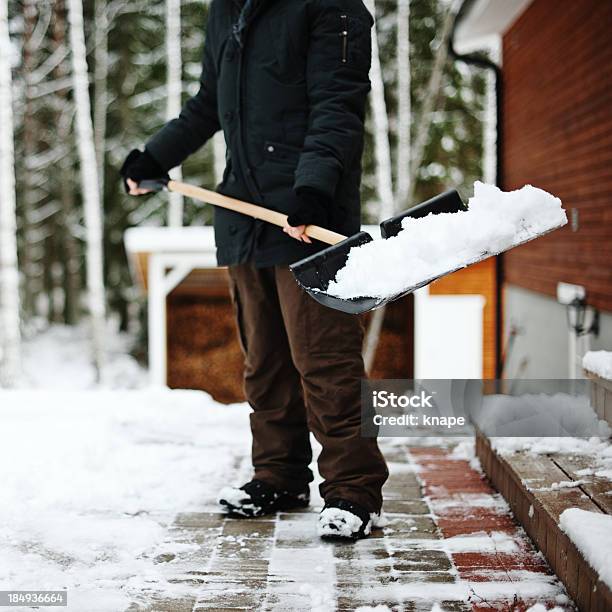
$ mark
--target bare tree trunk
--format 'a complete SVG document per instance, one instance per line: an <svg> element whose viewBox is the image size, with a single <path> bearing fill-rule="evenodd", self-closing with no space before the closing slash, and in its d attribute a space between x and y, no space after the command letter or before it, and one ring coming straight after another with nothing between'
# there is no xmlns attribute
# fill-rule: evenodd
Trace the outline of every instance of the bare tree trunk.
<svg viewBox="0 0 612 612"><path fill-rule="evenodd" d="M64 291L65 296L64 307L64 320L69 325L76 324L80 317L81 278L80 269L80 250L79 245L73 233L73 227L76 223L75 214L75 200L73 180L73 165L72 150L59 161L58 168L61 183L59 195L61 203L60 217L63 237ZM70 130L72 109L58 118L58 139L62 142L67 143L70 134ZM69 104L66 99L65 104Z"/></svg>
<svg viewBox="0 0 612 612"><path fill-rule="evenodd" d="M108 97L108 72L109 68L108 47L109 24L106 0L96 0L95 4L94 53L94 110L93 123L94 137L98 174L101 201L104 202L104 177L106 144L106 124Z"/></svg>
<svg viewBox="0 0 612 612"><path fill-rule="evenodd" d="M414 197L418 173L422 164L432 121L432 116L439 94L448 53L448 42L456 12L457 2L455 1L450 4L444 19L439 45L435 55L434 62L427 89L421 108L415 140L412 149L412 159L410 175L410 186L406 203L411 204Z"/></svg>
<svg viewBox="0 0 612 612"><path fill-rule="evenodd" d="M409 205L407 201L410 192L411 178L410 174L411 160L411 129L412 125L411 108L411 75L409 25L410 21L410 0L398 0L397 15L397 97L398 101L397 122L397 143L396 202L397 208L401 210Z"/></svg>
<svg viewBox="0 0 612 612"><path fill-rule="evenodd" d="M374 131L377 194L380 200L379 215L379 222L393 215L395 211L395 205L393 191L391 152L389 137L389 126L381 61L380 57L377 32L375 28L372 40L372 65L370 75L372 86L372 91L370 97ZM377 348L385 316L385 310L384 305L372 314L364 342L363 356L366 372L370 372L374 363ZM372 14L376 14L375 0L368 0L367 5Z"/></svg>
<svg viewBox="0 0 612 612"><path fill-rule="evenodd" d="M83 24L83 11L82 0L68 0L68 16L70 27L70 38L72 58L73 83L75 99L78 147L80 163L86 231L87 287L92 329L93 361L99 381L101 377L104 358L105 308L103 266L103 246L102 241L103 227L99 185L88 84L88 74Z"/></svg>
<svg viewBox="0 0 612 612"><path fill-rule="evenodd" d="M33 231L32 214L36 205L36 197L31 162L36 151L36 135L37 129L34 116L31 76L35 67L35 49L32 41L32 37L36 24L36 4L34 0L24 0L23 7L24 30L23 37L23 72L25 105L24 105L22 146L23 156L21 181L23 192L21 203L22 235L21 268L23 276L23 308L24 316L28 317L34 315L34 298L42 289L41 285L35 286L38 280L36 272L36 248L33 237Z"/></svg>
<svg viewBox="0 0 612 612"><path fill-rule="evenodd" d="M2 199L0 206L0 343L1 353L0 384L8 388L17 384L20 374L21 360L19 302L19 282L16 235L16 209L15 186L13 118L12 105L12 79L10 62L11 54L11 45L9 36L8 7L8 0L0 0L0 182L0 192Z"/></svg>
<svg viewBox="0 0 612 612"><path fill-rule="evenodd" d="M67 324L72 325L78 322L80 314L81 279L80 270L80 250L79 245L73 233L73 227L76 223L74 186L73 181L73 168L74 164L72 147L69 146L70 135L74 110L72 101L68 99L67 90L63 89L55 93L60 99L56 116L57 138L60 145L66 147L66 154L62 156L58 163L58 169L60 181L59 193L60 205L60 216L59 221L62 233L64 309L64 319ZM62 47L67 46L67 33L64 0L55 0L53 16L53 46L55 51ZM67 62L61 61L54 71L55 78L59 81L63 80L69 73Z"/></svg>
<svg viewBox="0 0 612 612"><path fill-rule="evenodd" d="M181 108L182 86L181 24L181 11L180 0L166 0L166 36L167 98L166 117L168 121L179 115ZM183 226L183 219L184 201L181 194L173 192L169 194L168 225L173 226ZM182 180L182 173L180 167L172 170L171 175L174 180Z"/></svg>
<svg viewBox="0 0 612 612"><path fill-rule="evenodd" d="M379 52L378 37L375 29L372 39L372 65L370 73L372 87L370 98L374 132L377 193L380 200L379 216L381 220L392 216L395 209L394 202L392 180L391 152L389 140L389 126L381 62ZM376 14L375 0L367 0L367 4L372 14Z"/></svg>

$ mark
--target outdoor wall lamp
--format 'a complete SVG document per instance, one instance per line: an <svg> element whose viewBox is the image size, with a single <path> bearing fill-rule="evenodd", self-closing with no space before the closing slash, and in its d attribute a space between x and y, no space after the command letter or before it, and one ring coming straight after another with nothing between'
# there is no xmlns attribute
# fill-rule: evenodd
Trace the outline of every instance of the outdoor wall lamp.
<svg viewBox="0 0 612 612"><path fill-rule="evenodd" d="M584 298L575 297L572 301L566 304L566 311L568 324L571 329L573 329L577 336L582 336L590 334L597 336L599 332L599 310L588 306Z"/></svg>

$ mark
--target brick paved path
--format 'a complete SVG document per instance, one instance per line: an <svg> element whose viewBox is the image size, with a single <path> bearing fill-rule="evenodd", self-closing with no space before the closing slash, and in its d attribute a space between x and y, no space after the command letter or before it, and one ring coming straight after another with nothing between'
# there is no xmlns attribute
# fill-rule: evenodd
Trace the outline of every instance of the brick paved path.
<svg viewBox="0 0 612 612"><path fill-rule="evenodd" d="M395 611L431 610L437 603L442 610L524 610L535 602L572 610L562 587L520 528L516 526L504 503L466 459L448 449L400 446L383 442L383 448L390 465L391 476L385 490L385 509L389 524L369 538L353 544L324 543L315 535L316 508L258 520L231 520L213 511L179 515L170 532L178 551L157 559L170 580L184 595L131 606L128 612L147 611L180 612L214 610L326 611L354 610L360 606L385 605Z"/></svg>

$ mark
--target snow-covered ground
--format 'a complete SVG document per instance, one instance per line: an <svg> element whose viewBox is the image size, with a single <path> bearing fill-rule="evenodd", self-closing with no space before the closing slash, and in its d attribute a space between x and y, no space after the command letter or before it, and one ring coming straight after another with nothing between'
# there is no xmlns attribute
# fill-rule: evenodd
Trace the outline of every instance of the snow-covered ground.
<svg viewBox="0 0 612 612"><path fill-rule="evenodd" d="M3 487L0 508L0 589L68 589L70 610L123 610L138 595L156 590L170 596L180 588L167 582L153 560L166 548L167 530L178 512L216 508L215 494L249 454L250 442L247 405L219 405L203 392L146 389L147 373L128 353L130 339L110 330L107 336L107 364L102 385L95 385L86 327L53 326L24 343L24 388L14 391L0 391L0 481Z"/></svg>
<svg viewBox="0 0 612 612"><path fill-rule="evenodd" d="M20 387L27 388L77 390L91 389L98 386L91 358L91 346L87 324L82 324L75 327L54 325L34 335L23 342L23 377ZM132 341L128 335L118 333L114 324L110 322L105 336L106 348L106 360L101 387L111 389L131 389L147 387L148 382L148 374L129 353Z"/></svg>
<svg viewBox="0 0 612 612"><path fill-rule="evenodd" d="M0 392L0 420L3 434L0 449L0 481L3 487L0 508L0 589L68 589L71 610L124 610L133 598L153 590L172 595L178 588L167 582L154 560L166 548L167 529L178 512L215 508L215 494L249 453L248 408L244 405L222 406L203 393L190 391L50 391Z"/></svg>
<svg viewBox="0 0 612 612"><path fill-rule="evenodd" d="M3 490L0 506L0 589L68 589L69 610L93 612L119 612L134 602L146 602L156 595L166 598L210 597L229 579L223 598L237 595L240 586L231 582L231 566L223 564L244 559L256 569L262 561L248 548L268 547L266 593L291 610L293 601L310 601L312 610L331 612L339 595L336 572L355 571L367 581L358 590L359 600L376 603L390 599L432 603L437 600L468 601L473 584L459 579L433 587L423 572L401 583L377 584L374 568L380 562L373 553L380 540L365 541L350 569L315 537L316 512L275 519L272 536L234 536L234 526L222 533L217 527L203 530L217 542L212 549L189 537L177 537L178 516L198 516L218 522L217 492L226 484L236 484L250 477L249 408L245 405L219 405L203 392L146 388L146 373L126 352L129 340L109 333L110 365L103 386L95 386L84 329L53 328L25 344L25 367L30 388L0 392L0 480ZM390 526L384 533L400 551L452 554L472 552L514 554L518 545L503 533L477 533L436 539L428 532L412 533L426 517L391 513ZM511 599L515 595L533 600L561 597L560 587L553 577L529 572L510 583L496 579L477 586L482 596ZM189 569L202 572L215 558L221 573L209 592L190 580L175 580L183 565L159 560L176 556L176 560L195 559ZM501 503L491 496L479 495L477 499L462 497L435 501L439 512L448 504L484 508ZM421 469L415 462L389 462L396 488ZM470 461L472 469L479 469L471 439L465 439L456 447L451 459ZM392 453L405 444L405 439L384 440L385 452ZM429 438L410 442L445 447L450 440ZM237 551L216 560L215 547L237 546ZM313 482L313 507L322 505Z"/></svg>

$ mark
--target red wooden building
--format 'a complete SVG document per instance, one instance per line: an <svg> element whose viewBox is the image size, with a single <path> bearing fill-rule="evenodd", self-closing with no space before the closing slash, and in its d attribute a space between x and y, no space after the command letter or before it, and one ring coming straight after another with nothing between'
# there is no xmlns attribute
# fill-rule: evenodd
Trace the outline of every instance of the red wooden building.
<svg viewBox="0 0 612 612"><path fill-rule="evenodd" d="M571 221L564 229L505 254L498 279L503 285L503 344L509 349L504 374L509 377L544 378L563 378L580 370L570 366L579 362L580 353L589 348L612 349L612 1L606 0L468 0L463 6L455 32L455 47L462 55L489 47L501 69L502 89L500 115L501 175L504 190L514 189L528 183L546 190L561 198ZM577 294L584 293L588 320L593 317L593 308L599 312L599 331L576 338L568 325L567 308L558 297L559 283L578 285Z"/></svg>

